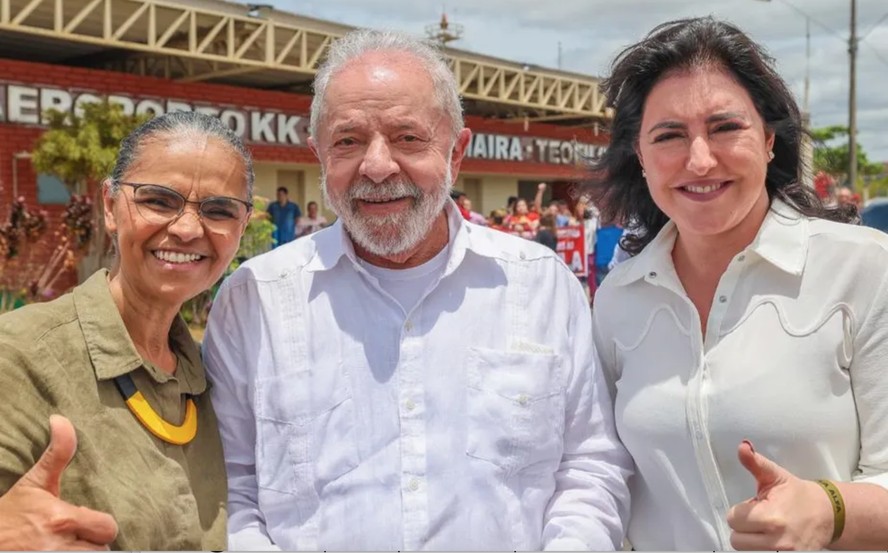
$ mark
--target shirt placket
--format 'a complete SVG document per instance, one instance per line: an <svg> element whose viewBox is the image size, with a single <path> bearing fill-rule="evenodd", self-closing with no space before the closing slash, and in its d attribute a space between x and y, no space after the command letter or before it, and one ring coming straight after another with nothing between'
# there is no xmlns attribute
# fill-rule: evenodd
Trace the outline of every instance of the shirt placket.
<svg viewBox="0 0 888 553"><path fill-rule="evenodd" d="M401 328L398 398L398 406L400 429L401 491L402 498L403 548L407 550L421 549L428 530L428 506L426 462L425 393L422 376L422 342L420 324L421 307L417 306L406 318Z"/></svg>
<svg viewBox="0 0 888 553"><path fill-rule="evenodd" d="M741 253L731 263L718 284L707 322L705 344L702 339L702 333L693 332L695 355L697 361L695 371L689 381L686 411L697 461L715 522L721 549L730 549L731 530L727 523L727 513L730 506L715 456L709 430L708 408L708 396L711 377L707 354L719 343L721 330L746 259L746 253ZM696 328L700 328L700 322L694 309Z"/></svg>

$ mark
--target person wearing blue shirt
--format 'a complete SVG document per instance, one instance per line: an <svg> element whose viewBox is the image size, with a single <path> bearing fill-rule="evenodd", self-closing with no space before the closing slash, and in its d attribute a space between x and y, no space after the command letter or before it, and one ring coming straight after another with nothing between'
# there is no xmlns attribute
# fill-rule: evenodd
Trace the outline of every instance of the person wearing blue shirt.
<svg viewBox="0 0 888 553"><path fill-rule="evenodd" d="M296 223L302 214L299 205L288 200L288 189L282 186L277 189L277 201L269 205L267 210L276 228L273 234L276 247L296 239Z"/></svg>
<svg viewBox="0 0 888 553"><path fill-rule="evenodd" d="M596 285L599 287L610 269L609 265L612 259L616 247L623 234L623 228L613 223L600 227L596 232L595 258L596 270Z"/></svg>

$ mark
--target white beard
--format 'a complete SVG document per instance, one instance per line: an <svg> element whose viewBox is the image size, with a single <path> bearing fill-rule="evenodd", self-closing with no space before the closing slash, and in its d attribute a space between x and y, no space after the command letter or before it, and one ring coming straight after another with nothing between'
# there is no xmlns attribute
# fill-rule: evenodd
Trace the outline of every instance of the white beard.
<svg viewBox="0 0 888 553"><path fill-rule="evenodd" d="M412 182L402 177L396 177L377 184L365 177L352 184L343 195L329 195L325 172L321 173L321 187L325 202L340 219L354 242L374 255L385 257L401 254L418 246L429 234L436 219L444 208L452 188L452 172L448 161L444 181L440 186L429 192L424 192ZM356 209L357 200L412 197L412 206L404 213L381 216L369 216L360 214Z"/></svg>

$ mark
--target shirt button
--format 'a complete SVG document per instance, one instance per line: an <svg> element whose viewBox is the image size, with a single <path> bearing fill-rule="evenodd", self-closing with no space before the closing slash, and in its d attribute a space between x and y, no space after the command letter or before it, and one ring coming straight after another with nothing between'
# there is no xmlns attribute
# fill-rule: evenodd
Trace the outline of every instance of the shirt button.
<svg viewBox="0 0 888 553"><path fill-rule="evenodd" d="M745 261L746 256L743 254L738 257L738 261L741 262Z"/></svg>
<svg viewBox="0 0 888 553"><path fill-rule="evenodd" d="M412 322L408 320L405 324L404 327L407 332L409 332L413 330L413 324Z"/></svg>
<svg viewBox="0 0 888 553"><path fill-rule="evenodd" d="M655 271L651 271L649 274L650 279L651 278L655 278L657 277L657 273Z"/></svg>
<svg viewBox="0 0 888 553"><path fill-rule="evenodd" d="M412 411L414 410L416 406L415 402L411 399L407 399L405 402L405 407L408 411Z"/></svg>
<svg viewBox="0 0 888 553"><path fill-rule="evenodd" d="M718 299L720 303L726 303L727 301L727 296L723 295L720 295Z"/></svg>
<svg viewBox="0 0 888 553"><path fill-rule="evenodd" d="M697 439L700 440L701 440L705 437L704 436L702 432L703 431L697 430L695 434Z"/></svg>
<svg viewBox="0 0 888 553"><path fill-rule="evenodd" d="M519 253L519 257L521 260L525 260L526 259L526 255L523 251Z"/></svg>
<svg viewBox="0 0 888 553"><path fill-rule="evenodd" d="M410 491L416 491L420 488L420 483L418 479L414 478L413 478L409 481L408 487Z"/></svg>
<svg viewBox="0 0 888 553"><path fill-rule="evenodd" d="M525 394L520 394L517 398L518 403L523 406L527 405L529 401L529 397Z"/></svg>

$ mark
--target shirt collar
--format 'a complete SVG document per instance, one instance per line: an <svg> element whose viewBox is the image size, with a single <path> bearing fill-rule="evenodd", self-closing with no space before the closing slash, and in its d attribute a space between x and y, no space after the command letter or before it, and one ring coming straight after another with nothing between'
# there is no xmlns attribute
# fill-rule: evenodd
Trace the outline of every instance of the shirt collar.
<svg viewBox="0 0 888 553"><path fill-rule="evenodd" d="M108 380L128 373L143 366L143 361L132 341L111 295L108 283L108 271L103 268L73 290L73 300L89 355L98 380ZM175 377L179 380L183 392L195 395L205 392L207 386L199 351L191 336L186 323L178 315L172 325L169 336L178 360L178 365ZM155 381L162 382L173 377L146 367L147 371Z"/></svg>
<svg viewBox="0 0 888 553"><path fill-rule="evenodd" d="M192 336L187 324L181 316L177 315L172 324L169 335L172 348L178 359L178 365L174 376L178 380L181 393L196 395L204 393L207 389L208 385L199 347ZM168 374L160 372L163 377L170 378Z"/></svg>
<svg viewBox="0 0 888 553"><path fill-rule="evenodd" d="M305 270L309 272L320 272L333 269L339 262L342 257L347 257L356 263L356 256L351 240L346 231L341 218L337 219L331 226L318 232L311 234L307 239L313 241L315 246L313 255L305 266Z"/></svg>
<svg viewBox="0 0 888 553"><path fill-rule="evenodd" d="M677 237L677 230L675 225L670 219L651 242L638 254L631 260L627 262L624 270L615 270L607 279L617 286L626 285L651 275L656 276L657 271L665 268L672 267L671 253Z"/></svg>
<svg viewBox="0 0 888 553"><path fill-rule="evenodd" d="M754 242L749 249L779 269L794 276L801 276L807 258L809 231L807 218L781 200L775 199L772 203L771 207Z"/></svg>
<svg viewBox="0 0 888 553"><path fill-rule="evenodd" d="M796 276L801 275L807 258L808 234L808 219L781 200L774 199L754 240L747 250L756 254L780 270ZM618 286L629 284L643 278L656 276L657 272L673 267L671 255L677 236L677 230L673 221L668 221L651 243L650 242L625 271L618 271L613 276L613 284Z"/></svg>
<svg viewBox="0 0 888 553"><path fill-rule="evenodd" d="M461 263L465 256L466 251L471 250L482 255L494 256L497 251L492 243L473 231L477 226L469 223L463 218L454 202L449 198L444 207L447 218L449 234L450 254L445 270L444 276L453 272ZM330 227L310 236L315 242L315 252L305 267L305 271L318 272L333 269L343 257L348 258L356 268L360 266L351 239L340 218Z"/></svg>

